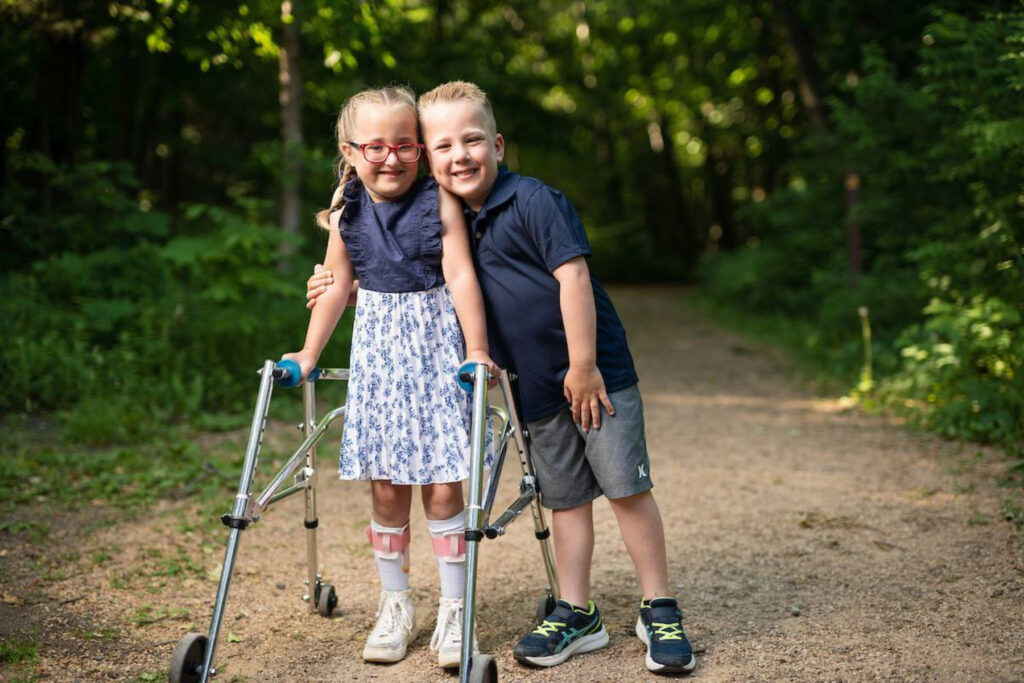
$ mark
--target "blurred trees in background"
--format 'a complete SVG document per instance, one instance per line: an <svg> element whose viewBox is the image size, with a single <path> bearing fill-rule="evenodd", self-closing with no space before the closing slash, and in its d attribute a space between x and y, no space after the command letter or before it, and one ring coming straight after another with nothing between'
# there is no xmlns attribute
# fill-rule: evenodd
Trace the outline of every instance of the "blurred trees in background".
<svg viewBox="0 0 1024 683"><path fill-rule="evenodd" d="M0 6L0 53L4 66L0 200L5 330L0 362L9 382L0 402L5 412L59 409L75 438L131 438L129 425L188 418L209 410L238 411L252 398L245 370L301 343L306 315L301 305L304 276L325 245L311 218L332 192L333 122L343 100L361 88L400 81L420 91L455 78L476 81L492 96L510 167L563 188L582 213L595 249L593 267L604 280L703 280L707 294L722 305L806 322L803 351L822 358L855 383L862 351L857 308L867 306L874 329L875 384L860 383L861 395L910 411L950 435L1020 444L1024 420L1021 322L1024 13L1019 2L728 0L506 0L303 0L203 3L187 0L11 0ZM342 332L332 353L342 357L347 340Z"/></svg>

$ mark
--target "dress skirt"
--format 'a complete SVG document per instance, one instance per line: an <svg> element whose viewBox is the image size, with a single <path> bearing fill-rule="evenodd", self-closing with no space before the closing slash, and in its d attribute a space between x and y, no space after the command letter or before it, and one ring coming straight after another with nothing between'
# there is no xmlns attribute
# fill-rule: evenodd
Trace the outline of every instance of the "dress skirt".
<svg viewBox="0 0 1024 683"><path fill-rule="evenodd" d="M339 470L342 480L382 479L397 484L428 484L460 481L469 477L472 397L457 385L456 372L464 358L464 342L450 293L445 285L424 291L393 293L359 289L351 348L350 371ZM490 466L490 432L488 428L487 466Z"/></svg>

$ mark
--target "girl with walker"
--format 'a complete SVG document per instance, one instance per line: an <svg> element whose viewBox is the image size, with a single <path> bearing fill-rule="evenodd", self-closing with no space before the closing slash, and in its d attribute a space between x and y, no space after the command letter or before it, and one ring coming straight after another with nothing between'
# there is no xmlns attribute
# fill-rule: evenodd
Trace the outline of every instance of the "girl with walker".
<svg viewBox="0 0 1024 683"><path fill-rule="evenodd" d="M367 662L401 661L418 630L409 582L409 518L413 485L421 485L423 505L440 573L441 593L436 627L430 644L442 667L459 667L465 587L465 516L461 481L469 476L471 401L453 379L463 359L483 363L498 372L489 356L482 299L472 263L466 226L460 203L428 178L416 179L423 146L419 141L416 102L411 92L401 86L362 91L345 102L337 121L339 185L329 208L318 213L317 224L330 232L324 263L335 275L311 313L303 350L283 356L298 361L304 378L315 366L346 305L356 277L359 281L351 354L349 382L339 468L342 480L371 480L372 519L365 532L373 550L382 588L376 622L362 653Z"/></svg>

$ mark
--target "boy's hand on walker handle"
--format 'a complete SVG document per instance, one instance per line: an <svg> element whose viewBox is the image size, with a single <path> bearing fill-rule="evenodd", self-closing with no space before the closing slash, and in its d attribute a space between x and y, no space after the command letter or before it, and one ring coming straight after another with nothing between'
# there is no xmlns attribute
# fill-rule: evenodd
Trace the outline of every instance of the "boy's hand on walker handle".
<svg viewBox="0 0 1024 683"><path fill-rule="evenodd" d="M601 425L601 416L600 409L602 404L610 417L616 412L608 397L602 376L596 365L582 366L570 366L563 383L564 394L571 407L573 420L581 425L586 432L592 425L595 429L599 429Z"/></svg>

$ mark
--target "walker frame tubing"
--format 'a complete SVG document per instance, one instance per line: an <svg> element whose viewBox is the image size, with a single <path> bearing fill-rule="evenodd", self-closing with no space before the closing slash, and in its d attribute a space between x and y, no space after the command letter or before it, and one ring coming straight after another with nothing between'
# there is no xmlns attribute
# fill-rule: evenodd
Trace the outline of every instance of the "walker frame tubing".
<svg viewBox="0 0 1024 683"><path fill-rule="evenodd" d="M511 376L504 369L499 374L498 383L507 409L487 405L487 367L483 364L477 364L473 375L473 398L471 442L471 464L466 529L466 589L464 605L460 670L460 683L468 683L472 662L472 652L474 640L477 554L479 542L485 537L492 539L505 533L505 528L516 520L526 506L532 509L536 537L540 542L548 583L548 595L557 600L560 596L554 558L550 543L550 532L546 525L543 511L539 504L536 478L526 441L526 434L520 425L511 388ZM516 447L523 473L519 498L502 514L494 525L488 523L510 438ZM485 497L481 500L484 459L484 433L486 424L491 415L498 418L496 428L497 457L490 474Z"/></svg>
<svg viewBox="0 0 1024 683"><path fill-rule="evenodd" d="M213 666L218 636L222 623L241 532L250 523L258 522L262 511L267 510L274 503L301 491L305 491L305 506L304 525L307 531L307 583L311 592L302 598L308 602L308 612L316 612L321 576L318 572L316 529L318 525L315 490L316 478L316 445L332 421L345 413L345 405L330 411L320 423L316 423L314 381L306 381L303 387L304 421L298 426L305 433L305 439L263 492L254 501L251 494L253 480L258 463L275 377L280 375L273 360L266 360L260 371L261 381L238 488L232 513L221 518L225 525L231 527L202 665L200 672L200 683L206 683L216 670ZM350 374L347 369L323 369L317 379L347 380ZM277 491L304 458L304 466L295 476L295 483L282 491Z"/></svg>
<svg viewBox="0 0 1024 683"><path fill-rule="evenodd" d="M499 477L510 436L515 446L523 474L520 484L520 495L494 523L487 526L484 534L491 539L504 534L507 527L514 521L528 505L533 516L535 536L540 542L551 597L556 600L560 598L560 592L553 552L550 543L550 534L543 510L539 503L539 488L527 444L528 433L522 428L515 406L511 385L511 377L507 371L501 370L498 384L507 410L492 406L489 410L500 418L498 445L498 460L492 471L484 506L488 517L492 508Z"/></svg>

